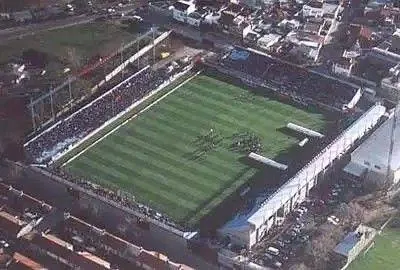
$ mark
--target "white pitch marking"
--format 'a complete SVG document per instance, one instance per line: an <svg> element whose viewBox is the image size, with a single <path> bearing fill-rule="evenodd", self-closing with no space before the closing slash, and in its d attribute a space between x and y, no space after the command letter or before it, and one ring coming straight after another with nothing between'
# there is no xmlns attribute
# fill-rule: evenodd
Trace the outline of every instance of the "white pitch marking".
<svg viewBox="0 0 400 270"><path fill-rule="evenodd" d="M84 149L76 155L64 163L63 163L61 167L63 167L74 160L101 141L129 122L130 121L134 119L139 115L145 112L165 98L187 83L194 78L199 75L202 71L199 71L192 76L181 83L170 91L165 94L146 107L123 122L100 138ZM141 100L140 103L144 102L145 101L152 96L158 92L154 92L153 94L146 97Z"/></svg>

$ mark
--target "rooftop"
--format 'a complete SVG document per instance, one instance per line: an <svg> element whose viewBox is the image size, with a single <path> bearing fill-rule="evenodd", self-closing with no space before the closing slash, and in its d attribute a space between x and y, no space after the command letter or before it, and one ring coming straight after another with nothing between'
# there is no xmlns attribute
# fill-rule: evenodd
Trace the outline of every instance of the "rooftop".
<svg viewBox="0 0 400 270"><path fill-rule="evenodd" d="M372 166L376 166L382 170L386 170L384 169L387 168L388 160L388 156L390 144L390 136L393 123L394 119L393 116L385 122L363 143L352 153L352 158L369 162ZM400 140L395 140L393 151L392 161L391 166L394 171L400 169ZM396 126L394 133L395 138L400 138L400 128ZM399 114L397 110L397 118Z"/></svg>
<svg viewBox="0 0 400 270"><path fill-rule="evenodd" d="M26 241L44 251L48 254L52 254L62 259L69 264L81 267L83 269L110 269L111 265L107 260L107 256L100 255L101 253L93 253L86 250L77 250L69 239L65 238L65 231L59 231L59 228L69 228L69 231L79 235L86 240L90 237L97 240L108 247L102 251L113 250L113 254L121 256L121 262L131 261L138 261L145 265L153 267L155 265L170 269L192 269L185 265L174 263L170 261L168 257L160 253L148 251L125 240L92 225L82 220L68 214L64 214L64 219L60 222L64 222L64 226L42 233L37 230L41 223L27 223L21 219L24 213L24 209L20 210L12 209L13 201L31 203L33 208L37 202L40 206L46 206L46 209L55 209L35 198L8 186L4 182L0 184L0 194L6 198L10 196L15 196L13 200L5 200L0 213L0 230L11 237L17 237L17 234L29 226L31 227L22 234L21 241ZM14 256L15 266L30 269L44 269L41 264L24 255L24 251L17 248ZM96 249L101 249L103 246L96 246ZM44 219L49 216L45 214Z"/></svg>
<svg viewBox="0 0 400 270"><path fill-rule="evenodd" d="M18 268L14 268L17 269L23 269L40 270L45 269L45 267L39 263L25 256L18 252L15 252L13 256L13 257L15 264L19 266Z"/></svg>
<svg viewBox="0 0 400 270"><path fill-rule="evenodd" d="M335 248L334 251L335 252L346 257L348 257L350 253L357 245L361 240L365 238L370 238L365 235L365 234L374 233L375 229L363 225L359 225L356 230L351 232L347 234L343 241L338 244Z"/></svg>
<svg viewBox="0 0 400 270"><path fill-rule="evenodd" d="M174 9L181 11L185 11L190 7L190 3L189 2L179 1L177 2L173 5Z"/></svg>
<svg viewBox="0 0 400 270"><path fill-rule="evenodd" d="M199 19L202 18L202 15L197 12L193 12L189 14L188 17L195 19Z"/></svg>
<svg viewBox="0 0 400 270"><path fill-rule="evenodd" d="M357 232L351 232L347 234L343 241L336 246L334 250L335 252L344 256L347 257L351 251L357 244L360 240L361 235Z"/></svg>
<svg viewBox="0 0 400 270"><path fill-rule="evenodd" d="M314 33L314 34L318 33L319 29L320 29L321 25L316 23L310 22L306 22L304 25L304 31L308 33Z"/></svg>

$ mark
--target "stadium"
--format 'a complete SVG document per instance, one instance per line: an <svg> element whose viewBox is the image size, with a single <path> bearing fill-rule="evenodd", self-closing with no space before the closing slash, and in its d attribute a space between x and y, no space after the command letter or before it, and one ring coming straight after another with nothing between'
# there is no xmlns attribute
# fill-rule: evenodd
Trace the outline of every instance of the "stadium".
<svg viewBox="0 0 400 270"><path fill-rule="evenodd" d="M43 167L81 186L137 211L141 215L140 222L155 222L184 232L197 231L206 234L215 231L239 245L250 247L257 243L279 218L285 216L304 199L323 173L378 121L385 111L383 106L377 105L362 115L352 110L361 96L361 90L291 65L283 63L250 49L236 47L219 54L211 54L174 69L155 69L149 66L144 67L93 101L26 143L25 148L33 165Z"/></svg>

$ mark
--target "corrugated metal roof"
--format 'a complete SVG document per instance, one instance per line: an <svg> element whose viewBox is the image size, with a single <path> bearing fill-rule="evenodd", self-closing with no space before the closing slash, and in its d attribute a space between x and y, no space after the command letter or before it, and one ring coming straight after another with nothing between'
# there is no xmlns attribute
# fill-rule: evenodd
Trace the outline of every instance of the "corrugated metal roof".
<svg viewBox="0 0 400 270"><path fill-rule="evenodd" d="M17 235L17 234L25 224L21 221L8 213L3 211L0 211L0 229L4 230L6 233L13 234Z"/></svg>
<svg viewBox="0 0 400 270"><path fill-rule="evenodd" d="M357 161L361 164L368 162L371 169L381 171L385 173L387 168L388 162L391 130L393 125L393 116L384 123L363 143L352 153L352 160ZM394 133L395 140L394 141L393 153L391 165L392 170L396 170L400 169L400 128L397 126ZM399 116L399 112L397 112L397 121L400 121Z"/></svg>
<svg viewBox="0 0 400 270"><path fill-rule="evenodd" d="M26 269L39 270L43 270L46 268L39 263L17 252L15 252L13 256L13 258L16 262L18 264L26 268Z"/></svg>

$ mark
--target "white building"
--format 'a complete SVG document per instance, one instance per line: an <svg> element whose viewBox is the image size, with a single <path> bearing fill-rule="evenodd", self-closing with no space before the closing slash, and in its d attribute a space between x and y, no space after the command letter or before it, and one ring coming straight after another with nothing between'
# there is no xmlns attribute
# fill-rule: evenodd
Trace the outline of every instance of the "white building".
<svg viewBox="0 0 400 270"><path fill-rule="evenodd" d="M180 0L173 5L173 18L178 21L182 22L186 22L187 18L188 15L196 10L195 4L191 1Z"/></svg>
<svg viewBox="0 0 400 270"><path fill-rule="evenodd" d="M219 12L214 12L207 14L204 19L204 23L206 23L210 25L217 25L219 24L219 20L221 17L221 13Z"/></svg>
<svg viewBox="0 0 400 270"><path fill-rule="evenodd" d="M351 154L351 162L343 169L346 173L357 178L367 179L375 181L379 183L383 183L387 180L393 183L397 183L400 178L400 128L396 127L394 131L394 141L392 159L389 170L388 169L389 151L391 143L391 135L394 118L392 113L391 117L384 123L364 142ZM397 110L397 124L399 120L399 113ZM389 177L387 174L389 172Z"/></svg>
<svg viewBox="0 0 400 270"><path fill-rule="evenodd" d="M295 30L299 29L301 25L300 21L299 21L295 19L287 20L288 19L284 19L277 25L280 27L285 27L291 30Z"/></svg>
<svg viewBox="0 0 400 270"><path fill-rule="evenodd" d="M321 17L334 18L335 13L339 5L335 4L325 3L317 1L315 1L304 5L302 9L303 17Z"/></svg>
<svg viewBox="0 0 400 270"><path fill-rule="evenodd" d="M263 49L268 50L268 49L279 41L281 37L281 35L277 34L270 33L270 34L265 35L259 38L257 42L257 46Z"/></svg>
<svg viewBox="0 0 400 270"><path fill-rule="evenodd" d="M195 11L195 12L190 13L187 17L187 23L192 26L196 27L200 27L200 25L203 19L203 16L199 13Z"/></svg>
<svg viewBox="0 0 400 270"><path fill-rule="evenodd" d="M305 4L302 9L303 17L321 17L323 16L323 12L322 5L323 5L321 2L320 6L314 5L313 6Z"/></svg>

